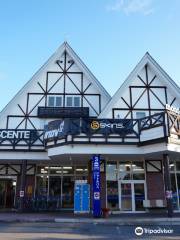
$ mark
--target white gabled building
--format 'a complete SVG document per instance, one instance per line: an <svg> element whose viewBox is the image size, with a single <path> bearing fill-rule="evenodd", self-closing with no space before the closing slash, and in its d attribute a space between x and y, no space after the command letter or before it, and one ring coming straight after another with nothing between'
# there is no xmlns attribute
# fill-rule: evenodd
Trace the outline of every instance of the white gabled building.
<svg viewBox="0 0 180 240"><path fill-rule="evenodd" d="M111 211L134 212L146 211L152 208L167 207L170 216L173 209L180 210L180 198L179 194L180 186L180 116L179 112L180 100L180 89L175 83L147 52L112 98L68 44L66 41L59 48L5 107L0 114L0 208L35 208L32 210L58 210L64 208L73 209L75 205L74 185L76 180L86 181L92 186L92 175L91 158L95 155L100 155L101 161L101 207L108 207Z"/></svg>

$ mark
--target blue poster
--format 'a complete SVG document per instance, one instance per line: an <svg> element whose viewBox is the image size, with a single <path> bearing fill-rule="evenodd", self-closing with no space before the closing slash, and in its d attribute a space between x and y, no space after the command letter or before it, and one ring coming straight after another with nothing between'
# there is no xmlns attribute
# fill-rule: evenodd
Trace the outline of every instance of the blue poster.
<svg viewBox="0 0 180 240"><path fill-rule="evenodd" d="M100 193L100 156L98 155L94 155L92 159L92 164L93 186L93 192L92 190L93 196L93 216L96 217L100 217L101 215L101 210Z"/></svg>
<svg viewBox="0 0 180 240"><path fill-rule="evenodd" d="M74 213L89 213L90 209L90 187L86 180L77 180L75 181L74 196Z"/></svg>

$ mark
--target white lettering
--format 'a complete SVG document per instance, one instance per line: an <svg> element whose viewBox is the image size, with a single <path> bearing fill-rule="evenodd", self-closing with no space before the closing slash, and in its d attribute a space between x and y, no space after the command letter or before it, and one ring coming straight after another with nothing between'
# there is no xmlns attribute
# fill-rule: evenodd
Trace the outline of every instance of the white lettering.
<svg viewBox="0 0 180 240"><path fill-rule="evenodd" d="M29 139L30 137L30 131L14 130L0 130L0 139L22 139L26 138L24 139Z"/></svg>
<svg viewBox="0 0 180 240"><path fill-rule="evenodd" d="M25 131L24 133L24 137L25 139L29 139L30 137L30 132L29 131Z"/></svg>
<svg viewBox="0 0 180 240"><path fill-rule="evenodd" d="M58 137L59 133L62 133L64 130L64 122L65 121L61 122L58 129L52 130L45 132L44 137L44 139L46 139Z"/></svg>
<svg viewBox="0 0 180 240"><path fill-rule="evenodd" d="M121 123L100 123L100 128L107 128L105 127L110 128L119 128L117 129L121 128L124 128L123 124Z"/></svg>

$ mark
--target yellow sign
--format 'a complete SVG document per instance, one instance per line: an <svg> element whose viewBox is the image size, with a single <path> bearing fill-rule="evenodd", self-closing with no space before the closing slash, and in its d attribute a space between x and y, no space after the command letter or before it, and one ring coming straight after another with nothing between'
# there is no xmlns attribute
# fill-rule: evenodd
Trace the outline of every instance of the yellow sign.
<svg viewBox="0 0 180 240"><path fill-rule="evenodd" d="M91 124L91 128L94 130L96 130L100 128L100 125L98 121L92 121Z"/></svg>

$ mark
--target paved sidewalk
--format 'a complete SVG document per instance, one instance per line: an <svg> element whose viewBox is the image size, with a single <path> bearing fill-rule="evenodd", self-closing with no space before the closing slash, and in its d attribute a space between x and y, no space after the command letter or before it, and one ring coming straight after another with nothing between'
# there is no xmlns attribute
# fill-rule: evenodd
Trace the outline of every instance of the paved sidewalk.
<svg viewBox="0 0 180 240"><path fill-rule="evenodd" d="M180 213L175 213L173 217L174 218L169 218L168 219L167 214L147 213L126 214L124 213L111 215L107 218L93 218L92 215L75 215L72 213L65 212L49 213L27 213L7 212L9 213L0 212L0 222L47 222L70 223L94 223L117 224L121 225L150 224L157 225L163 224L163 225L167 224L171 224L180 225Z"/></svg>

